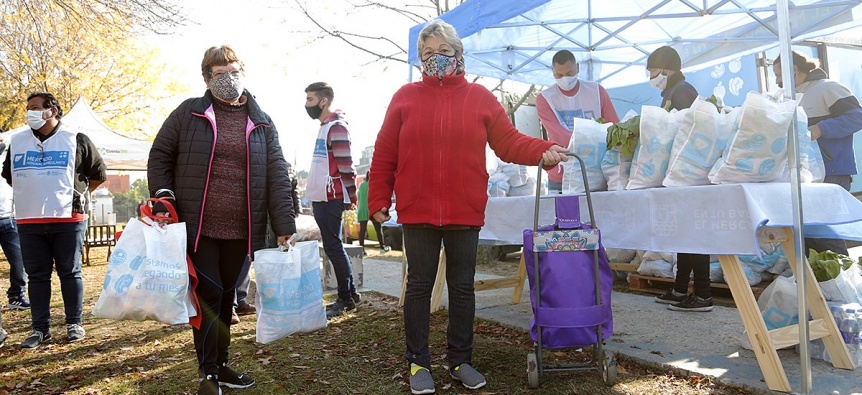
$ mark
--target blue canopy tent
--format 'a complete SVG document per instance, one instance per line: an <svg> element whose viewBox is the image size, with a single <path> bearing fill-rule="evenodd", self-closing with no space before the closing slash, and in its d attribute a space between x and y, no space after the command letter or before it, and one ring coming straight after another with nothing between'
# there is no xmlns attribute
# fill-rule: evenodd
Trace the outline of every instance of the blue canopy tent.
<svg viewBox="0 0 862 395"><path fill-rule="evenodd" d="M469 0L439 17L456 27L464 43L466 70L470 74L545 86L552 86L551 59L556 51L566 49L572 51L581 65L581 78L601 82L607 89L645 81L646 58L654 49L669 44L681 54L684 71L692 71L777 46L778 24L774 1L754 0L670 0L656 1L634 0ZM826 35L862 24L862 0L797 0L789 8L790 36L794 42ZM408 62L418 67L416 43L423 24L410 28Z"/></svg>
<svg viewBox="0 0 862 395"><path fill-rule="evenodd" d="M601 0L469 0L439 17L455 27L462 39L466 71L470 74L545 86L554 84L550 63L555 52L564 49L572 51L580 64L580 78L601 82L607 89L644 82L646 59L659 46L670 45L680 53L684 73L779 46L782 58L790 58L790 43L827 35L862 25L862 0L796 0L792 4L787 0L774 1L756 0ZM796 133L792 128L789 134L792 191L797 273L803 273L801 189L799 183ZM811 373L807 341L801 341L800 348L802 373L801 393L810 393ZM408 64L418 67L417 39L424 24L409 29ZM803 274L798 279L799 317L808 317ZM799 324L799 339L809 339L808 324ZM792 75L790 62L782 62L782 75ZM786 95L795 99L792 83ZM780 390L790 391L785 383Z"/></svg>

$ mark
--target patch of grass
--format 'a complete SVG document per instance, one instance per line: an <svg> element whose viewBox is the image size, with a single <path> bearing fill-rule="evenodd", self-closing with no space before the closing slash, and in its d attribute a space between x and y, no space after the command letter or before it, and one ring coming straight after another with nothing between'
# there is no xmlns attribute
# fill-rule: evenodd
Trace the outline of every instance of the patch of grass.
<svg viewBox="0 0 862 395"><path fill-rule="evenodd" d="M91 312L98 297L106 268L105 248L91 250L92 266L85 266L84 326L88 337L79 343L66 343L59 283L54 275L51 326L54 340L34 350L21 350L18 345L30 330L30 312L3 311L3 325L11 333L7 345L0 350L0 394L194 394L198 384L191 329L186 325L166 325L154 322L113 321L92 317ZM256 378L258 384L246 390L225 389L225 394L390 394L409 393L404 348L403 320L394 298L368 292L357 310L330 322L327 328L311 333L299 334L265 345L255 343L255 316L244 316L241 323L234 327L230 355L231 366ZM430 348L433 356L432 367L438 394L684 394L738 394L739 390L719 387L707 379L699 377L682 378L623 359L619 366L619 382L612 387L604 386L599 371L549 372L542 376L540 390L527 390L526 357L534 348L527 332L479 319L475 326L475 347L473 364L487 376L488 386L478 391L468 391L449 377L445 359L447 314L445 310L432 314ZM592 351L587 350L546 351L545 363L584 361ZM0 290L8 286L8 265L1 263Z"/></svg>

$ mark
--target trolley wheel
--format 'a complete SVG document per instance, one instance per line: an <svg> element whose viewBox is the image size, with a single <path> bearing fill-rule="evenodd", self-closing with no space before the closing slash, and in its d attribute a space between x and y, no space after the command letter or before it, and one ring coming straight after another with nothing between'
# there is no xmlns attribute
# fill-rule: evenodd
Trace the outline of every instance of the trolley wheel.
<svg viewBox="0 0 862 395"><path fill-rule="evenodd" d="M539 387L539 377L538 364L536 354L531 352L527 356L527 367L528 387L531 389L535 389Z"/></svg>
<svg viewBox="0 0 862 395"><path fill-rule="evenodd" d="M607 352L603 351L602 362L602 376L604 383L608 386L613 386L617 381L617 363L614 356L613 352Z"/></svg>

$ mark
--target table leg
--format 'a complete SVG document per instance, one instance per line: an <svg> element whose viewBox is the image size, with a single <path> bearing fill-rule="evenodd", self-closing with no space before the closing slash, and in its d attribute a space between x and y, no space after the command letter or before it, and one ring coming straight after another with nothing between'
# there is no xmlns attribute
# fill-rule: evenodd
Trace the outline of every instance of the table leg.
<svg viewBox="0 0 862 395"><path fill-rule="evenodd" d="M806 278L806 293L809 312L814 320L820 319L828 333L822 339L835 367L851 370L855 368L844 342L811 268L806 258L805 262ZM791 228L785 228L785 236L781 243L790 266L797 279L799 278L796 272L795 240Z"/></svg>
<svg viewBox="0 0 862 395"><path fill-rule="evenodd" d="M431 312L437 311L440 307L443 289L446 277L446 261L445 248L441 248L438 266L437 274L432 292L431 301Z"/></svg>
<svg viewBox="0 0 862 395"><path fill-rule="evenodd" d="M402 283L398 305L400 307L402 307L404 303L404 299L406 291L407 281L407 266L408 264L406 252L406 247L402 236L402 258L401 256L402 264Z"/></svg>
<svg viewBox="0 0 862 395"><path fill-rule="evenodd" d="M787 377L762 317L754 296L742 270L741 264L734 255L720 255L719 259L729 287L742 319L745 329L766 382L769 389L786 392L790 392L791 388Z"/></svg>
<svg viewBox="0 0 862 395"><path fill-rule="evenodd" d="M525 263L525 252L523 248L522 248L520 260L518 268L517 277L517 282L514 288L512 299L512 304L518 304L520 303L525 281L527 275Z"/></svg>

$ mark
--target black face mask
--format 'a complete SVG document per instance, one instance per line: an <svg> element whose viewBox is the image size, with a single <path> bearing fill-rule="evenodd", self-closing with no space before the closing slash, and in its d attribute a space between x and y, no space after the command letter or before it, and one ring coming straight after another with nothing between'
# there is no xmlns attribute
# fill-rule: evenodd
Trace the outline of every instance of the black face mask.
<svg viewBox="0 0 862 395"><path fill-rule="evenodd" d="M314 105L310 107L305 107L306 110L311 119L319 119L320 116L323 110L323 109L319 107L319 103L316 105Z"/></svg>

